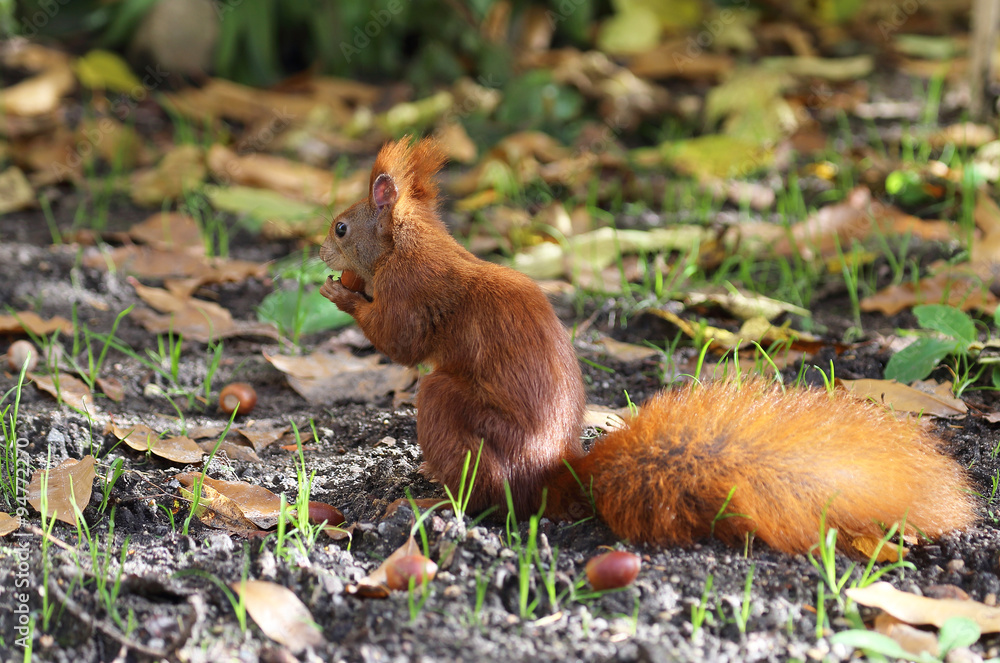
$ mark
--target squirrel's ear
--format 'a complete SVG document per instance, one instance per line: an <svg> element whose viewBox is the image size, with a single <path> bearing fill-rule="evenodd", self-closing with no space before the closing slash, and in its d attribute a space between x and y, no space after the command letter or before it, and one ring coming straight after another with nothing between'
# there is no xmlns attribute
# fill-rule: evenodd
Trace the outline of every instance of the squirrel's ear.
<svg viewBox="0 0 1000 663"><path fill-rule="evenodd" d="M392 178L386 172L378 175L372 187L372 199L379 211L386 206L390 206L397 200L397 188Z"/></svg>

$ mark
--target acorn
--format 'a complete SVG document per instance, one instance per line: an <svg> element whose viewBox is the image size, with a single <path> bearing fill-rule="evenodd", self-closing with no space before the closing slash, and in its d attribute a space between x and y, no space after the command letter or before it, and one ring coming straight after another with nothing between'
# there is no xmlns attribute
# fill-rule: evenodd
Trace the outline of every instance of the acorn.
<svg viewBox="0 0 1000 663"><path fill-rule="evenodd" d="M34 371L38 363L38 352L34 345L30 342L25 340L17 340L12 343L9 348L7 354L7 364L11 371L20 372L27 361L27 372Z"/></svg>
<svg viewBox="0 0 1000 663"><path fill-rule="evenodd" d="M340 277L340 280L344 287L354 292L363 293L366 285L364 280L351 270L343 270Z"/></svg>
<svg viewBox="0 0 1000 663"><path fill-rule="evenodd" d="M254 389L250 384L241 382L227 384L220 393L219 398L219 405L221 410L227 414L231 414L234 411L241 415L247 414L254 409L257 401L257 395Z"/></svg>
<svg viewBox="0 0 1000 663"><path fill-rule="evenodd" d="M622 551L612 551L594 557L587 562L585 569L589 581L593 589L600 591L625 587L632 583L636 578L640 570L641 560L637 555Z"/></svg>
<svg viewBox="0 0 1000 663"><path fill-rule="evenodd" d="M389 588L395 590L405 590L409 588L410 578L414 580L414 587L422 585L426 581L433 580L437 570L437 565L431 560L418 554L401 557L386 564L386 583Z"/></svg>

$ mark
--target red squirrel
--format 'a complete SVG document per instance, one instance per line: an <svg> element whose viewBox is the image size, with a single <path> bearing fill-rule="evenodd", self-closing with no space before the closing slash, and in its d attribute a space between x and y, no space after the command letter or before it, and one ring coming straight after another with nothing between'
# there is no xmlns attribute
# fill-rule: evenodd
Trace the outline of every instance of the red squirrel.
<svg viewBox="0 0 1000 663"><path fill-rule="evenodd" d="M372 169L368 196L335 218L319 254L330 269L343 271L340 280L328 277L321 294L354 318L376 349L404 365L429 364L435 369L421 381L417 397L417 440L423 452L426 472L456 491L467 452L482 453L469 508L474 511L505 503L504 483L509 483L517 516L536 512L545 499L547 516L579 519L592 506L618 537L666 546L688 544L712 534L737 545L750 533L776 550L802 554L818 541L820 517L825 510L827 526L842 531L841 544L851 537L882 537L886 526L904 521L907 532L933 538L975 523L975 505L964 469L940 450L940 441L909 420L898 419L874 404L813 389L782 389L759 380L712 383L687 390L663 391L647 402L627 427L602 437L586 455L580 441L585 404L582 374L568 334L541 289L524 274L474 257L453 238L438 215L435 175L445 161L432 139L413 143L407 138L383 146Z"/></svg>

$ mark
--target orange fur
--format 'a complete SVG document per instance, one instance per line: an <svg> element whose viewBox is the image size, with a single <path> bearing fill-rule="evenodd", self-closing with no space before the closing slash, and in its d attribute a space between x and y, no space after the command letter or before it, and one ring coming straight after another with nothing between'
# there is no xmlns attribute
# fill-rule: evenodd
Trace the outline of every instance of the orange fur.
<svg viewBox="0 0 1000 663"><path fill-rule="evenodd" d="M592 487L597 512L618 536L635 541L667 545L691 543L712 533L736 546L748 532L777 550L802 553L819 540L819 515L826 509L826 525L841 530L840 543L855 536L882 537L884 527L905 520L907 534L921 533L932 538L972 525L976 515L967 480L959 464L939 451L939 441L908 419L897 419L880 407L838 392L834 397L821 390L791 389L786 392L759 379L738 386L728 382L660 393L651 399L627 428L600 439L588 455L571 464L583 484ZM571 511L572 502L583 498L574 478L563 476L554 490L553 511ZM715 519L725 505L726 517Z"/></svg>
<svg viewBox="0 0 1000 663"><path fill-rule="evenodd" d="M826 509L828 525L851 535L882 536L881 526L906 519L907 529L933 537L974 523L975 511L962 468L938 449L938 441L910 422L897 420L870 404L809 390L781 391L753 379L742 386L715 384L689 391L665 391L654 397L627 429L607 435L584 457L579 439L584 407L582 378L575 353L549 302L534 282L518 272L477 259L454 240L437 214L434 176L444 160L439 147L427 140L412 144L406 139L382 147L372 171L369 196L335 218L320 255L333 269L348 269L366 282L366 293L354 293L330 277L321 292L353 317L378 350L404 365L431 364L435 371L423 380L418 396L417 432L428 472L456 491L466 454L483 450L470 509L504 504L504 483L510 484L516 512L522 516L538 510L547 485L549 515L575 518L585 500L576 479L591 487L597 512L622 538L666 545L689 543L713 532L712 524L734 486L725 514L741 514L715 520L714 533L730 543L739 543L748 531L778 550L803 553L818 540L819 516ZM375 197L376 180L388 176L396 197Z"/></svg>

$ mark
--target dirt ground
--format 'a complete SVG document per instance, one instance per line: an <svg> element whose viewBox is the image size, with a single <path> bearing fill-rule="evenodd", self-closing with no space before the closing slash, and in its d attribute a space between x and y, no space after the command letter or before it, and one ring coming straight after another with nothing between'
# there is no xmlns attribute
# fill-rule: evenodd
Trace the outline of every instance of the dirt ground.
<svg viewBox="0 0 1000 663"><path fill-rule="evenodd" d="M25 660L17 629L24 609L36 617L32 660L73 662L126 660L219 661L434 661L455 660L706 661L847 660L852 650L829 642L829 634L849 627L843 606L828 595L822 607L816 602L821 576L805 556L787 556L756 545L746 554L711 539L687 549L655 549L617 542L605 527L593 520L573 525L542 520L539 530L539 558L555 567L554 586L561 595L583 577L584 563L604 545L637 552L644 560L638 580L625 590L594 597L564 597L554 606L535 571L529 591L533 613L521 617L517 558L502 524L486 521L473 527L440 510L427 521L431 556L442 564L425 604L413 610L409 594L397 591L385 599L361 599L344 591L407 540L413 514L405 507L383 520L385 508L411 491L414 497L437 497L441 492L420 475L413 406L391 400L318 408L307 403L262 355L280 351L274 339L227 338L216 385L236 380L253 383L260 397L253 419L317 427L318 438L306 441L305 462L314 475L313 499L336 505L356 528L351 543L321 538L308 553L275 554L275 537L248 540L194 521L186 537L180 530L187 513L175 476L201 466L184 466L128 449L105 430L106 424L143 422L161 430L179 426L175 408L148 388L161 379L140 362L112 351L104 373L123 382L125 395L120 403L100 398L90 422L29 383L21 391L17 433L32 468L93 453L98 460L98 482L85 515L103 550L110 552L109 574L124 560L117 610L132 615L128 629L118 627L96 595L90 564L78 564L73 549L86 550L73 528L58 522L51 535L68 546L48 545L43 565L41 538L30 529L0 540L0 650L2 661ZM40 211L0 216L0 305L70 318L75 304L77 319L95 330L108 330L118 313L130 305L143 306L124 275L79 266L80 246L54 244ZM928 593L937 585L954 585L976 600L995 605L1000 591L1000 534L992 506L982 499L982 522L971 530L913 549L908 558L916 569L885 576L899 589ZM298 655L267 638L251 619L242 632L231 602L209 575L227 585L244 575L286 586L305 604L322 631L323 643ZM659 387L659 372L653 363L615 364L583 336L576 342L580 355L614 369L613 373L584 365L590 402L621 407L625 388L637 402ZM950 451L969 469L979 490L988 496L1000 465L994 456L1000 427L973 416L936 424ZM261 452L259 462L216 456L208 471L213 478L248 481L295 500L297 455L273 445ZM661 341L675 334L660 321L638 317L620 326L615 302L591 303L581 318L569 301L556 301L567 325L591 317L596 327L624 341ZM829 347L808 360L824 367L834 358L837 377L880 377L886 358L871 345L860 345L840 357ZM255 308L272 288L270 281L254 280L206 288L241 320L255 320ZM295 246L234 235L232 257L267 262L288 254ZM178 375L192 389L199 389L206 367L205 344L185 342ZM849 322L840 315L846 296L835 291L815 309L832 337ZM126 471L110 492L109 506L115 508L114 536L107 542L109 509L99 514L103 476L119 457ZM117 336L140 354L156 345L155 337L127 316ZM198 403L183 411L188 426L225 424L224 414ZM713 579L705 625L695 634L691 609L700 605L709 574ZM110 210L113 224L123 229L148 214L127 206ZM1000 655L1000 636L983 636L970 659ZM999 401L987 392L969 392L970 405L994 412ZM56 606L46 633L39 626L43 590ZM889 331L899 322L865 317L866 332ZM71 215L74 202L69 194L54 209L61 223ZM17 375L0 373L0 395L16 385ZM305 338L305 351L327 341L329 333ZM826 613L831 629L817 629L817 610ZM750 602L745 630L737 618L746 599ZM0 354L18 337L0 334ZM31 509L26 523L39 527L38 513ZM848 559L839 557L838 574L848 570ZM748 600L743 589L752 569Z"/></svg>

